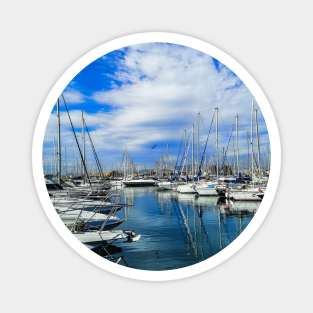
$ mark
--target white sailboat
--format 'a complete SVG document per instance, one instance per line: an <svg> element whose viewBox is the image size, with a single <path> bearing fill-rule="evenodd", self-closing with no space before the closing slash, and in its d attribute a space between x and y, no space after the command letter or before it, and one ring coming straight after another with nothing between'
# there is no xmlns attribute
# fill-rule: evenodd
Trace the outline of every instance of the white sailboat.
<svg viewBox="0 0 313 313"><path fill-rule="evenodd" d="M158 190L162 191L163 190L177 190L178 184L177 182L163 181L162 182L158 182L157 184L158 188Z"/></svg>
<svg viewBox="0 0 313 313"><path fill-rule="evenodd" d="M188 176L186 163L187 161L190 144L189 138L190 136L187 138L187 136L185 134L186 139L185 148L182 167L180 175L182 178L182 173L184 172L185 166L186 168L186 183L181 185L178 185L177 188L177 192L179 193L183 193L192 194L196 193L195 189L194 188L194 183L188 183L187 178ZM186 129L185 132L186 134Z"/></svg>
<svg viewBox="0 0 313 313"><path fill-rule="evenodd" d="M122 207L120 204L106 201L96 200L90 200L82 198L63 198L59 197L61 198L54 198L52 201L53 205L58 208L58 211L78 210L91 211L99 213L108 214L113 210L118 211Z"/></svg>
<svg viewBox="0 0 313 313"><path fill-rule="evenodd" d="M199 194L197 195L204 196L218 196L218 193L216 189L218 184L214 182L202 182L200 183L195 185L195 191Z"/></svg>
<svg viewBox="0 0 313 313"><path fill-rule="evenodd" d="M112 230L110 231L96 231L80 232L74 233L75 237L83 243L86 244L91 245L106 242L111 242L119 240L123 240L132 242L137 241L140 239L141 235L136 233L132 231L116 230Z"/></svg>
<svg viewBox="0 0 313 313"><path fill-rule="evenodd" d="M187 184L177 186L177 192L181 193L185 193L192 194L196 193L195 186L195 184L193 183L185 183Z"/></svg>
<svg viewBox="0 0 313 313"><path fill-rule="evenodd" d="M249 188L251 189L237 190L231 190L226 193L227 198L236 201L262 201L264 194L265 193L261 190L257 188Z"/></svg>
<svg viewBox="0 0 313 313"><path fill-rule="evenodd" d="M111 229L121 224L123 220L115 216L100 213L96 213L91 211L77 210L65 210L61 207L56 207L57 212L64 223L67 227L72 228L79 225L85 229L95 228L99 228L103 225L105 225L105 229Z"/></svg>
<svg viewBox="0 0 313 313"><path fill-rule="evenodd" d="M250 159L250 169L252 184L248 188L236 189L231 189L226 192L226 198L236 201L262 201L264 194L264 189L258 188L260 187L255 187L256 177L261 174L260 159L260 149L259 134L257 114L257 110L254 105L254 101L252 98L251 105L251 112L250 135L250 154L251 152ZM257 142L257 161L255 161L254 144L254 120L256 129L255 130ZM238 128L238 118L236 122Z"/></svg>
<svg viewBox="0 0 313 313"><path fill-rule="evenodd" d="M203 196L218 196L218 192L217 189L218 183L216 182L209 181L207 182L200 182L196 184L195 184L194 188L198 195ZM216 181L220 180L219 179L219 123L218 116L219 110L217 106L214 110L214 115L213 115L211 124L212 126L215 118L215 150L216 156L215 154L216 160Z"/></svg>
<svg viewBox="0 0 313 313"><path fill-rule="evenodd" d="M138 179L134 179L124 180L123 183L125 186L130 187L142 187L151 186L155 186L156 182L156 181L152 179L148 179L140 178Z"/></svg>

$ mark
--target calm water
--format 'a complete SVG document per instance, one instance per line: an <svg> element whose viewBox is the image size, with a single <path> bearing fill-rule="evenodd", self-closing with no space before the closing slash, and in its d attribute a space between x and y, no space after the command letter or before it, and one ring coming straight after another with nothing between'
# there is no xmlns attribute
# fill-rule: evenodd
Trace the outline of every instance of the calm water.
<svg viewBox="0 0 313 313"><path fill-rule="evenodd" d="M217 204L218 197L199 197L187 194L180 194L170 191L159 191L154 187L136 187L132 188L123 188L121 201L133 205L118 214L127 220L118 227L122 229L130 229L142 235L138 242L113 244L121 249L113 256L123 256L122 264L133 268L149 270L165 270L183 267L197 263L217 253L235 239L247 225L254 214L248 211L257 209L258 203L237 203L235 208L232 206L230 210L227 204Z"/></svg>

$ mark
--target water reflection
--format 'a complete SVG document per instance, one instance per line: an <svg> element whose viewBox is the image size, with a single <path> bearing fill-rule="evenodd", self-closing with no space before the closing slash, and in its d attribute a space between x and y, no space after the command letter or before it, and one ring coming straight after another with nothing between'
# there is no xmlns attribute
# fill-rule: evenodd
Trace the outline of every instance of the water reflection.
<svg viewBox="0 0 313 313"><path fill-rule="evenodd" d="M122 202L130 204L124 210L125 222L118 227L122 229L132 229L141 234L141 239L135 243L120 243L121 253L126 265L134 268L150 270L162 270L179 268L193 264L206 259L218 252L234 240L244 229L250 221L258 207L258 203L221 202L217 197L198 197L193 194L181 194L169 191L158 192L153 186L145 188L123 188L121 196Z"/></svg>

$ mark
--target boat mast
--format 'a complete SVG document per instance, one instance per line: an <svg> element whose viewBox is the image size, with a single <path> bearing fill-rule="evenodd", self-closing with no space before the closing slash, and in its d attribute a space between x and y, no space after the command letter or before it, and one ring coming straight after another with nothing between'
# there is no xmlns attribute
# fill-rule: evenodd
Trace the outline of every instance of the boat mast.
<svg viewBox="0 0 313 313"><path fill-rule="evenodd" d="M77 136L75 130L70 114L66 103L64 95L62 94L63 101L66 112L69 120L74 137L77 147L79 152L80 160L83 161L83 158L81 148L79 144L79 141ZM85 162L83 162L85 173L89 183L89 184L92 191L92 186ZM79 168L79 164L78 162L78 166Z"/></svg>
<svg viewBox="0 0 313 313"><path fill-rule="evenodd" d="M249 133L247 130L246 134L247 144L247 170L249 174L250 164L250 142Z"/></svg>
<svg viewBox="0 0 313 313"><path fill-rule="evenodd" d="M258 110L259 109L255 108L255 122L256 126L255 124L256 130L255 128L256 132L257 146L257 154L258 170L258 174L261 175L261 171L260 158L260 142L259 133L258 116Z"/></svg>
<svg viewBox="0 0 313 313"><path fill-rule="evenodd" d="M85 120L83 116L83 121L84 135L85 138L85 132L87 133L91 146L94 157L95 158L96 166L98 170L100 176L104 181L104 172L101 164L97 153L90 133ZM82 158L84 163L86 164L85 160L85 156L83 153L83 158ZM85 142L84 144L84 149L85 147Z"/></svg>
<svg viewBox="0 0 313 313"><path fill-rule="evenodd" d="M192 129L192 177L194 178L195 171L194 170L195 165L194 154L194 138L195 140L194 135L194 124L193 122Z"/></svg>
<svg viewBox="0 0 313 313"><path fill-rule="evenodd" d="M239 143L238 128L238 124L239 118L237 113L236 115L236 161L237 175L239 178L239 171L240 173L239 168Z"/></svg>
<svg viewBox="0 0 313 313"><path fill-rule="evenodd" d="M61 183L61 164L62 166L61 159L61 131L60 114L60 102L58 97L57 104L57 115L58 129L57 146L57 162L58 166L57 175L57 180L60 185Z"/></svg>
<svg viewBox="0 0 313 313"><path fill-rule="evenodd" d="M131 160L130 164L131 168L131 176L133 180L134 174L134 170L135 170L133 161Z"/></svg>
<svg viewBox="0 0 313 313"><path fill-rule="evenodd" d="M212 117L212 119L210 125L208 134L204 145L204 149L202 155L196 175L197 175L198 178L198 180L202 172L202 168L204 163L206 160L206 152L208 144L209 136L210 136L214 121L215 116L215 112Z"/></svg>
<svg viewBox="0 0 313 313"><path fill-rule="evenodd" d="M216 122L216 153L216 180L218 180L219 176L219 146L218 129L218 110L219 110L217 106L215 109L216 114L215 118L216 118L215 122Z"/></svg>
<svg viewBox="0 0 313 313"><path fill-rule="evenodd" d="M238 170L237 166L237 162L236 147L236 140L235 136L231 137L234 139L232 140L233 146L233 172L232 170L233 175L237 174ZM227 155L227 149L224 157L225 161L227 157L226 153ZM223 163L224 165L224 162Z"/></svg>
<svg viewBox="0 0 313 313"><path fill-rule="evenodd" d="M64 154L63 161L64 159L63 164L63 173L66 177L68 174L68 162L67 147L68 146L64 145Z"/></svg>
<svg viewBox="0 0 313 313"><path fill-rule="evenodd" d="M184 141L185 140L184 145L185 149L184 147L184 153L186 153L187 147L187 131L188 130L184 129L184 139L185 137ZM186 168L186 181L188 181L188 172ZM184 157L183 162L185 162L185 154ZM182 170L184 167L183 165L183 167Z"/></svg>
<svg viewBox="0 0 313 313"><path fill-rule="evenodd" d="M169 146L167 142L166 152L165 163L165 167L166 177L168 177L169 170L170 166L169 149Z"/></svg>
<svg viewBox="0 0 313 313"><path fill-rule="evenodd" d="M186 146L183 157L183 161L182 165L181 174L182 175L185 168L185 164L186 166L186 185L188 182L188 168L187 168L188 166L187 161L188 155L190 144L190 135L191 135L190 133L187 139L187 133L186 135Z"/></svg>
<svg viewBox="0 0 313 313"><path fill-rule="evenodd" d="M267 147L267 170L269 173L270 169L270 142L268 142Z"/></svg>
<svg viewBox="0 0 313 313"><path fill-rule="evenodd" d="M250 141L251 151L250 149L251 155L250 159L251 165L251 177L253 183L254 169L254 158L253 141L253 120L254 102L252 97L251 119L250 136Z"/></svg>
<svg viewBox="0 0 313 313"><path fill-rule="evenodd" d="M200 150L200 112L198 113L197 126L197 151L196 168L200 167L199 166ZM199 177L198 178L199 180Z"/></svg>
<svg viewBox="0 0 313 313"><path fill-rule="evenodd" d="M58 174L57 166L58 168L57 163L58 163L57 160L57 145L55 136L54 135L53 142L53 161L52 159L53 164L53 168L52 172L53 176L56 176L56 178Z"/></svg>
<svg viewBox="0 0 313 313"><path fill-rule="evenodd" d="M85 173L84 168L84 167L83 163L86 162L86 157L85 140L85 135L84 118L84 114L82 110L81 114L81 118L82 126L81 125L82 131L82 135L81 133L82 139L82 155L83 153L81 164L82 174L83 180L84 185L86 181Z"/></svg>
<svg viewBox="0 0 313 313"><path fill-rule="evenodd" d="M126 180L126 149L123 154L123 180Z"/></svg>

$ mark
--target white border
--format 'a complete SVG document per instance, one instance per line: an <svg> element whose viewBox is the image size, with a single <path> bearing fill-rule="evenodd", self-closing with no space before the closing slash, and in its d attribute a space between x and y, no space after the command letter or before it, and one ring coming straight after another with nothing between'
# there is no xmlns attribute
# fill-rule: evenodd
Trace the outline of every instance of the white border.
<svg viewBox="0 0 313 313"><path fill-rule="evenodd" d="M174 280L189 277L211 269L226 260L239 250L253 235L260 226L265 218L274 199L279 180L281 164L281 146L278 128L270 105L264 93L250 74L236 61L226 53L210 44L195 38L180 34L160 32L149 32L130 35L112 40L93 49L84 55L71 66L65 72L55 84L49 93L40 112L34 133L32 153L33 173L36 188L42 205L46 214L54 227L66 242L78 253L90 262L103 269L118 275L139 280L160 281ZM174 270L156 271L138 270L115 264L99 256L87 248L70 233L57 214L46 191L43 169L42 154L42 148L46 126L51 112L52 107L63 90L80 71L96 59L112 51L128 46L150 42L164 42L187 46L195 49L214 57L234 72L243 82L254 96L262 111L268 129L271 146L271 170L266 193L262 202L254 217L243 232L230 244L218 253L208 259L191 266Z"/></svg>

